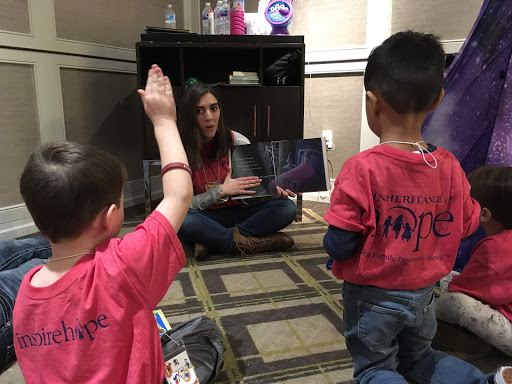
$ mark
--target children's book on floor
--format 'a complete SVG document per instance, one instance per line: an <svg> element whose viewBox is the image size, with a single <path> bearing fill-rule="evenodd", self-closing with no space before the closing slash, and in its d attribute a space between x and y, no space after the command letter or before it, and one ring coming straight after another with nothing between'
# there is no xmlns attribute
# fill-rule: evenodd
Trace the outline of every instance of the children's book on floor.
<svg viewBox="0 0 512 384"><path fill-rule="evenodd" d="M230 151L230 165L232 169L232 178L251 176L258 176L262 181L260 186L251 189L257 193L250 195L238 195L231 198L236 199L244 199L250 197L259 197L277 194L276 186L284 189L288 189L296 193L325 191L329 189L329 177L327 169L327 161L325 140L322 136L317 138L297 139L254 143L246 145L233 146Z"/></svg>

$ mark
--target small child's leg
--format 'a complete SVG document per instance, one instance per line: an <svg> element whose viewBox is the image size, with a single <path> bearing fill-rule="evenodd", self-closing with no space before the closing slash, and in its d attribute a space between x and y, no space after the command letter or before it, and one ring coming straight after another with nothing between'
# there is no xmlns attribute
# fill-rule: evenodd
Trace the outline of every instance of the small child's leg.
<svg viewBox="0 0 512 384"><path fill-rule="evenodd" d="M498 311L485 304L480 301L462 293L449 292L441 295L436 301L436 314L439 319L453 324L457 324L465 328L509 356L512 356L512 323L503 315Z"/></svg>

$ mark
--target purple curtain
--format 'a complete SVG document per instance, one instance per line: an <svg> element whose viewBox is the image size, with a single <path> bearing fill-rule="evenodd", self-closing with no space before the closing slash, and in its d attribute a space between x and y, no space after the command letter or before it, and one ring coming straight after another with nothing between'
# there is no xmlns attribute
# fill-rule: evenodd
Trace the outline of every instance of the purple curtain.
<svg viewBox="0 0 512 384"><path fill-rule="evenodd" d="M475 23L467 39L446 73L444 86L445 96L438 108L428 115L423 125L422 132L424 140L447 149L455 155L467 173L485 164L512 165L512 132L511 128L512 110L512 67L511 63L512 43L512 0L485 0Z"/></svg>

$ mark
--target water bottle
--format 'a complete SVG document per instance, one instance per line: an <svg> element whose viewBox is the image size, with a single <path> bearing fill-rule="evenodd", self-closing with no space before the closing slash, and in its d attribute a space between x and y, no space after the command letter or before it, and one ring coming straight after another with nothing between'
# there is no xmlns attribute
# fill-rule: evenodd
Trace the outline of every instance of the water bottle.
<svg viewBox="0 0 512 384"><path fill-rule="evenodd" d="M229 16L230 6L228 2L228 0L222 0L222 5L220 10L221 28L220 34L227 35L231 34L230 33L230 23Z"/></svg>
<svg viewBox="0 0 512 384"><path fill-rule="evenodd" d="M244 5L244 0L231 0L230 11L230 35L243 35L245 32L245 28Z"/></svg>
<svg viewBox="0 0 512 384"><path fill-rule="evenodd" d="M202 12L202 32L205 36L206 35L210 34L209 30L209 24L208 17L211 4L209 2L205 2L205 7Z"/></svg>
<svg viewBox="0 0 512 384"><path fill-rule="evenodd" d="M168 28L172 29L176 29L176 16L175 12L172 7L172 4L168 4L166 9L164 13L165 19L165 27Z"/></svg>
<svg viewBox="0 0 512 384"><path fill-rule="evenodd" d="M221 33L222 21L220 17L220 10L222 5L222 1L218 0L216 5L214 9L214 34L216 35L220 35Z"/></svg>

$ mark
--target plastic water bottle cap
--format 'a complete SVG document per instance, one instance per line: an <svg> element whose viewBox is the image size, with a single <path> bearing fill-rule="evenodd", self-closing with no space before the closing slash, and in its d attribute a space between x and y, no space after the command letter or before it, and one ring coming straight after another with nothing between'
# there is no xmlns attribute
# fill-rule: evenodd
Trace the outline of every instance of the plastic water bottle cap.
<svg viewBox="0 0 512 384"><path fill-rule="evenodd" d="M168 4L167 7L168 8L172 8L172 4Z"/></svg>
<svg viewBox="0 0 512 384"><path fill-rule="evenodd" d="M206 7L210 7L211 4L208 2L206 2L205 5Z"/></svg>

